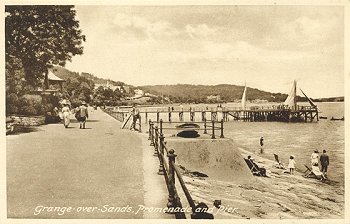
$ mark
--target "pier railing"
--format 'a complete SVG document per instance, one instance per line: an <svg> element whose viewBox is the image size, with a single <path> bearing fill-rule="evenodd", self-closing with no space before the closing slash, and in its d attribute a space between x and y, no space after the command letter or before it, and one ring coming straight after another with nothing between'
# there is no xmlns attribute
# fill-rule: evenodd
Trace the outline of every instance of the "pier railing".
<svg viewBox="0 0 350 224"><path fill-rule="evenodd" d="M167 206L168 208L167 213L174 214L176 219L186 219L186 215L179 195L175 183L178 181L189 205L191 209L191 219L213 219L214 217L212 214L208 213L208 206L204 203L200 203L196 204L191 195L183 179L183 177L179 168L175 161L176 161L176 156L174 149L169 150L166 144L164 135L162 132L163 129L158 127L156 123L149 121L149 135L150 145L155 147L154 155L159 157L159 167L158 174L164 176L167 187L169 193Z"/></svg>

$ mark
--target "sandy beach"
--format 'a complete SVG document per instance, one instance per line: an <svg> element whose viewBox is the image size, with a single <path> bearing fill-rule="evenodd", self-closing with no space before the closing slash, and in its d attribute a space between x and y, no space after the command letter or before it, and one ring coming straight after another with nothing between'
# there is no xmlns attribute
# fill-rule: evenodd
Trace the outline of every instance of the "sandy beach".
<svg viewBox="0 0 350 224"><path fill-rule="evenodd" d="M185 180L193 198L198 202L204 202L212 209L214 200L221 200L221 209L213 208L214 217L228 219L234 218L241 219L289 219L300 218L309 219L344 218L344 188L338 186L330 180L325 182L315 179L303 177L303 170L298 170L292 175L284 173L285 170L274 168L273 161L262 158L257 155L253 155L257 164L261 167L266 167L268 177L259 177L253 176L253 181L242 184L218 180L213 176L207 178L199 177L194 177L185 173ZM245 158L252 153L240 149L243 157ZM228 208L234 208L230 212Z"/></svg>

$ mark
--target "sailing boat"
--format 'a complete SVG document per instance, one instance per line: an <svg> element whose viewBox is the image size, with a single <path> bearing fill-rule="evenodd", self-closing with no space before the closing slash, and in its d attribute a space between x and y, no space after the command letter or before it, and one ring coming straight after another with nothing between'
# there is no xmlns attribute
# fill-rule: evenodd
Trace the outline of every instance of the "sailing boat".
<svg viewBox="0 0 350 224"><path fill-rule="evenodd" d="M247 109L246 108L246 94L247 88L245 83L244 93L243 91L242 100L241 101L243 110Z"/></svg>
<svg viewBox="0 0 350 224"><path fill-rule="evenodd" d="M292 110L296 110L297 109L296 94L296 80L294 80L292 88L287 98L283 104L284 105L285 105L292 109Z"/></svg>
<svg viewBox="0 0 350 224"><path fill-rule="evenodd" d="M296 80L294 80L292 88L287 98L283 104L287 106L293 110L296 110L297 108L297 104L296 97L297 97L296 93L296 89L297 83L296 85ZM300 88L300 90L306 98L310 104L313 108L317 108L318 111L317 105L303 92Z"/></svg>

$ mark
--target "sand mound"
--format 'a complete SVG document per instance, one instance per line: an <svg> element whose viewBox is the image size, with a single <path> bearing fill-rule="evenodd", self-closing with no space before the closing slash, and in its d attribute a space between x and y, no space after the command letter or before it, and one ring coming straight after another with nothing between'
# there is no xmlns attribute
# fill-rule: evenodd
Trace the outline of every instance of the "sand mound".
<svg viewBox="0 0 350 224"><path fill-rule="evenodd" d="M207 174L210 178L238 183L244 183L253 180L253 177L237 147L233 143L232 139L183 139L167 138L167 145L168 149L174 149L177 156L176 163L183 166L187 169L192 171L196 171Z"/></svg>

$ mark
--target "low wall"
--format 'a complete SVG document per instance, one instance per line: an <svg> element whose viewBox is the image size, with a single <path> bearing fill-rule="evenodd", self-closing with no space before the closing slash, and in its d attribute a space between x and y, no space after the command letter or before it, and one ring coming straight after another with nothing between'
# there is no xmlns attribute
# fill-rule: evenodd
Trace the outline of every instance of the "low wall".
<svg viewBox="0 0 350 224"><path fill-rule="evenodd" d="M211 178L219 180L235 182L236 183L245 183L253 180L253 176L238 148L234 144L232 139L195 139L173 138L167 138L166 140L168 149L174 149L177 156L176 159L176 164L182 165L188 170L201 172L206 174Z"/></svg>
<svg viewBox="0 0 350 224"><path fill-rule="evenodd" d="M45 116L19 116L13 115L11 116L7 116L7 120L12 120L12 121L8 123L11 123L15 125L22 126L37 126L45 124Z"/></svg>

